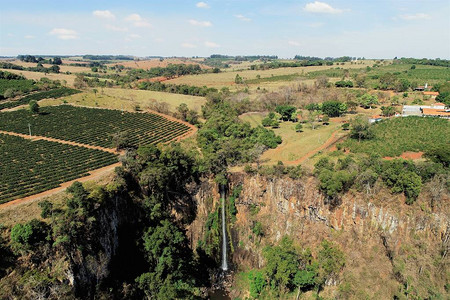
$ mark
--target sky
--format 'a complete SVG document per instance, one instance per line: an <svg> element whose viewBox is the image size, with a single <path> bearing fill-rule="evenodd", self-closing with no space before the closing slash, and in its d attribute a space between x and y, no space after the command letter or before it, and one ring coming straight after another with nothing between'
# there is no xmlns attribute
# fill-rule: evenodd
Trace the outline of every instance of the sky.
<svg viewBox="0 0 450 300"><path fill-rule="evenodd" d="M202 1L176 0L63 0L20 0L16 1L0 0L0 56L15 56L19 54L46 55L117 54L140 56L197 56L204 57L213 54L240 55L276 55L282 58L292 58L296 55L326 57L350 56L354 57L377 58L409 57L450 59L450 0L282 0L206 0Z"/></svg>

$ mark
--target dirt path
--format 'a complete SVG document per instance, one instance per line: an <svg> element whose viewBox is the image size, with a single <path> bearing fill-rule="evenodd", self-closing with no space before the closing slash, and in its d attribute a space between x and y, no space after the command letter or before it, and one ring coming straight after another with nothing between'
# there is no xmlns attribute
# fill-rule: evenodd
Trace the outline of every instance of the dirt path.
<svg viewBox="0 0 450 300"><path fill-rule="evenodd" d="M10 208L18 205L35 201L60 192L64 190L76 181L83 182L97 179L113 171L116 167L121 166L120 162L91 171L88 176L79 178L71 181L62 183L60 186L54 189L48 190L41 193L29 196L24 198L16 199L0 205L0 209ZM76 146L99 150L116 154L123 154L123 152L119 152L114 149L100 147L98 146L93 146L74 142L39 136L32 136L31 140L43 140ZM197 127L191 124L163 114L149 110L149 112L162 116L170 120L179 122L184 124L191 129L186 133L173 139L179 141L194 135L197 131ZM30 139L29 135L22 134L5 131L0 130L0 133L16 136L28 139Z"/></svg>
<svg viewBox="0 0 450 300"><path fill-rule="evenodd" d="M289 165L297 165L303 162L307 159L320 151L324 150L329 147L335 143L339 140L340 140L340 137L336 138L336 134L341 130L337 129L339 130L334 131L324 144L323 144L319 147L307 153L307 154L300 158L296 160L292 161L288 161L284 162L284 164Z"/></svg>
<svg viewBox="0 0 450 300"><path fill-rule="evenodd" d="M64 190L72 184L77 181L79 182L83 182L98 179L103 176L113 171L116 167L121 166L120 162L98 169L89 172L90 175L83 177L70 181L62 183L59 187L37 194L26 197L13 200L6 203L0 204L0 209L2 210L7 208L14 207L18 205L35 201L51 195L55 194Z"/></svg>
<svg viewBox="0 0 450 300"><path fill-rule="evenodd" d="M120 154L116 150L97 146L93 146L85 144L78 143L70 141L63 140L52 138L40 136L34 136L30 137L29 135L0 130L0 133L9 135L21 137L26 139L37 140L43 140L65 144L82 147L86 148L99 150L116 154Z"/></svg>

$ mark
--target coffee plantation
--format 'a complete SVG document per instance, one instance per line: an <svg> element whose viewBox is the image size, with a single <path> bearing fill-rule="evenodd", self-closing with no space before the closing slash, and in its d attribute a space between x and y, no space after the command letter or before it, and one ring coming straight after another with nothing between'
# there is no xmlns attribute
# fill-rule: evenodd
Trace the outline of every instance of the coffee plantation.
<svg viewBox="0 0 450 300"><path fill-rule="evenodd" d="M19 198L25 197L58 187L61 183L69 181L88 175L88 172L117 162L117 157L115 154L99 150L47 141L41 140L34 141L15 136L0 134L0 151L2 154L0 157L0 204Z"/></svg>
<svg viewBox="0 0 450 300"><path fill-rule="evenodd" d="M63 88L58 88L47 91L39 92L27 95L23 97L18 100L14 101L0 102L0 110L19 106L28 104L32 100L38 101L43 99L52 98L58 98L68 96L75 94L80 93L80 91L72 88L62 87Z"/></svg>
<svg viewBox="0 0 450 300"><path fill-rule="evenodd" d="M39 114L34 114L27 110L20 110L9 112L0 113L0 130L25 134L29 134L29 123L33 135L48 137L71 141L79 143L107 148L112 148L112 136L119 133L126 133L129 144L134 146L154 144L168 142L189 132L190 128L186 125L180 122L169 120L162 116L151 113L138 113L124 112L116 110L76 107L68 105L61 105L41 108Z"/></svg>

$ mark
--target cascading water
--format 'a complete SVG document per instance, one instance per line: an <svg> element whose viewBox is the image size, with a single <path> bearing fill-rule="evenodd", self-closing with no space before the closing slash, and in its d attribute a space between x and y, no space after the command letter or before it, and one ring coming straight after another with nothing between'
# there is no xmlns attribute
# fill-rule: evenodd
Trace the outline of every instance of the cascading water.
<svg viewBox="0 0 450 300"><path fill-rule="evenodd" d="M227 241L226 224L225 203L225 195L224 188L225 187L221 186L221 190L222 210L222 237L223 235L222 242L222 265L221 267L223 271L227 271L228 269L227 256Z"/></svg>

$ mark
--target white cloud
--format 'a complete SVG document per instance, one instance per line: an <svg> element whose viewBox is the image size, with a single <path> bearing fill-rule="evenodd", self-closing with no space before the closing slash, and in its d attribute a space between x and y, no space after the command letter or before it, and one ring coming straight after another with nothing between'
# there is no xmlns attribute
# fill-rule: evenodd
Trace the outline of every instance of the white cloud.
<svg viewBox="0 0 450 300"><path fill-rule="evenodd" d="M142 19L142 17L138 14L132 14L128 16L124 19L127 21L133 22L137 21L141 21Z"/></svg>
<svg viewBox="0 0 450 300"><path fill-rule="evenodd" d="M310 23L309 22L308 27L314 28L318 28L323 26L324 24L325 23L317 22L312 22L314 23Z"/></svg>
<svg viewBox="0 0 450 300"><path fill-rule="evenodd" d="M213 42L207 41L203 44L207 47L210 48L217 48L221 46Z"/></svg>
<svg viewBox="0 0 450 300"><path fill-rule="evenodd" d="M133 39L137 39L142 37L138 34L130 34L128 37Z"/></svg>
<svg viewBox="0 0 450 300"><path fill-rule="evenodd" d="M196 5L196 7L201 8L208 8L210 7L207 3L203 2L198 2Z"/></svg>
<svg viewBox="0 0 450 300"><path fill-rule="evenodd" d="M108 10L95 10L94 12L93 10L93 15L100 18L111 19L115 19L115 15Z"/></svg>
<svg viewBox="0 0 450 300"><path fill-rule="evenodd" d="M10 33L8 33L7 36L10 37L14 37L14 34Z"/></svg>
<svg viewBox="0 0 450 300"><path fill-rule="evenodd" d="M205 27L211 27L212 25L213 24L209 21L200 21L192 19L190 20L189 21L189 22L191 25Z"/></svg>
<svg viewBox="0 0 450 300"><path fill-rule="evenodd" d="M189 43L183 43L180 45L184 48L196 48L196 45Z"/></svg>
<svg viewBox="0 0 450 300"><path fill-rule="evenodd" d="M235 17L243 21L249 22L250 20L251 22L251 19L247 17L243 16L245 15L238 14L233 16L235 16Z"/></svg>
<svg viewBox="0 0 450 300"><path fill-rule="evenodd" d="M288 41L288 44L292 46L297 46L297 47L301 45L299 42L295 41Z"/></svg>
<svg viewBox="0 0 450 300"><path fill-rule="evenodd" d="M106 23L105 28L112 31L120 32L124 32L128 31L128 28L124 27L118 27L113 25L107 24Z"/></svg>
<svg viewBox="0 0 450 300"><path fill-rule="evenodd" d="M328 4L323 2L316 1L311 3L306 4L306 5L304 8L305 11L315 13L329 13L334 14L341 13L344 11L341 9L333 8L332 6Z"/></svg>
<svg viewBox="0 0 450 300"><path fill-rule="evenodd" d="M32 35L25 35L24 38L27 39L33 39L36 37Z"/></svg>
<svg viewBox="0 0 450 300"><path fill-rule="evenodd" d="M125 18L125 21L132 22L135 27L152 27L152 26L147 20L143 18L138 14L131 14Z"/></svg>
<svg viewBox="0 0 450 300"><path fill-rule="evenodd" d="M399 17L405 20L419 20L428 19L431 17L427 14L423 13L416 13L418 14L410 15L402 15Z"/></svg>
<svg viewBox="0 0 450 300"><path fill-rule="evenodd" d="M49 33L50 35L54 35L58 38L64 40L77 39L78 37L78 33L74 30L62 28L53 28Z"/></svg>

